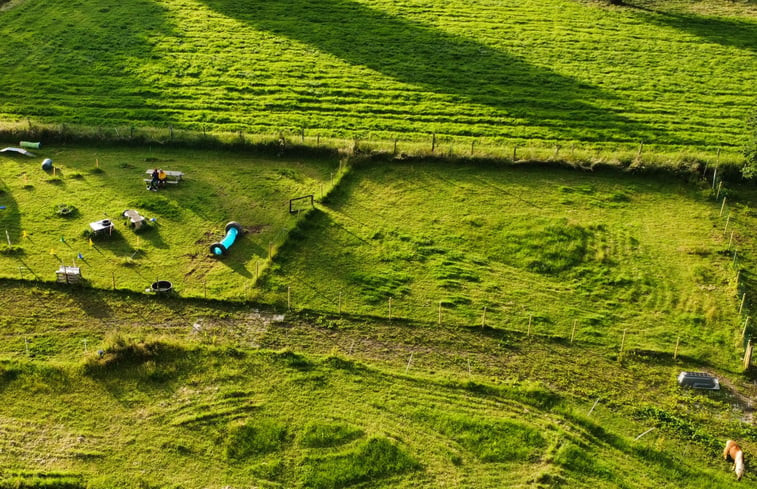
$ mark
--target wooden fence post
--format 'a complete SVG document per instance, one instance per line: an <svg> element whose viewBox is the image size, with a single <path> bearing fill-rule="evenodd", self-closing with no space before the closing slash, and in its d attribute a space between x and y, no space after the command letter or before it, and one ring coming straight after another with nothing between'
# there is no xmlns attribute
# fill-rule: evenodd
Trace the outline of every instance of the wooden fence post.
<svg viewBox="0 0 757 489"><path fill-rule="evenodd" d="M619 352L618 359L620 360L624 349L624 345L627 331L628 330L624 329L620 347Z"/></svg>
<svg viewBox="0 0 757 489"><path fill-rule="evenodd" d="M532 315L529 315L529 319L527 332L527 336L530 337L531 333L532 319Z"/></svg>
<svg viewBox="0 0 757 489"><path fill-rule="evenodd" d="M747 345L744 357L744 369L748 369L751 365L751 363L753 352L753 344L751 339L750 339Z"/></svg>
<svg viewBox="0 0 757 489"><path fill-rule="evenodd" d="M574 320L570 338L570 342L571 344L573 343L576 329L577 320Z"/></svg>
<svg viewBox="0 0 757 489"><path fill-rule="evenodd" d="M741 337L742 341L743 341L745 337L748 324L749 320L750 320L750 316L747 315L746 317L742 331Z"/></svg>

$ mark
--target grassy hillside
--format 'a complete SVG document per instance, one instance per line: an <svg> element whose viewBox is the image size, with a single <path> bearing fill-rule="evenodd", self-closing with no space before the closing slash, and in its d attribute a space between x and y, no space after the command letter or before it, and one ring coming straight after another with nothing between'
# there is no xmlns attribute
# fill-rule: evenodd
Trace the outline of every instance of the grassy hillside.
<svg viewBox="0 0 757 489"><path fill-rule="evenodd" d="M727 186L719 191L729 200L716 202L709 183L662 175L651 177L609 169L588 174L569 169L534 165L493 166L487 163L452 164L429 161L359 163L353 169L348 161L258 157L237 152L207 152L169 148L123 149L106 147L97 150L65 146L44 148L39 155L55 159L55 174L41 171L38 159L1 156L0 231L11 244L0 247L0 277L53 281L59 265L79 265L90 287L142 292L156 280L171 280L180 296L265 303L281 309L309 310L339 324L339 315L368 316L427 324L476 325L624 348L682 353L719 364L732 363L754 327L742 323L753 308L755 243L747 231L755 224L753 191ZM155 166L185 171L185 180L158 193L145 190L145 169ZM233 219L246 230L223 259L211 257L208 246L224 237L224 225ZM289 198L312 194L326 200L305 216L289 213ZM89 223L107 216L117 223L112 237L87 238ZM154 221L145 232L134 232L120 216L131 207ZM58 204L74 206L76 211L64 217L55 214ZM739 312L744 292L750 297Z"/></svg>
<svg viewBox="0 0 757 489"><path fill-rule="evenodd" d="M409 327L378 322L363 322L337 329L315 327L294 317L283 322L245 308L183 300L156 300L106 292L20 287L2 281L0 299L3 310L24 315L0 329L0 449L0 487L110 488L179 487L187 488L256 487L340 488L345 487L618 487L651 488L672 484L686 488L731 487L732 477L717 451L726 437L737 437L752 451L757 435L742 419L744 406L737 395L754 394L738 375L718 372L730 380L726 392L709 394L677 390L674 378L679 369L701 368L699 364L633 356L619 362L600 350L534 341L523 336L494 337L475 329ZM66 319L59 321L33 321L33 317Z"/></svg>
<svg viewBox="0 0 757 489"><path fill-rule="evenodd" d="M429 139L429 133L438 133L440 143L472 137L498 144L585 145L596 144L617 148L620 143L683 147L714 152L714 147L738 147L744 139L743 119L754 106L753 91L757 69L757 16L752 3L636 1L615 8L600 2L537 0L533 2L333 0L317 3L297 0L285 2L205 0L39 2L32 0L13 0L0 11L0 56L1 118L92 125L166 126L275 134L281 131L369 139Z"/></svg>
<svg viewBox="0 0 757 489"><path fill-rule="evenodd" d="M672 352L678 339L691 354L703 345L733 345L740 342L741 326L733 250L750 245L751 213L728 205L720 216L720 206L711 200L709 186L667 177L640 177L609 171L589 175L570 170L531 166L499 167L412 162L357 167L330 198L293 233L263 285L265 301L329 313L367 314L379 317L448 324L485 325L592 342L618 344L627 332L626 345Z"/></svg>

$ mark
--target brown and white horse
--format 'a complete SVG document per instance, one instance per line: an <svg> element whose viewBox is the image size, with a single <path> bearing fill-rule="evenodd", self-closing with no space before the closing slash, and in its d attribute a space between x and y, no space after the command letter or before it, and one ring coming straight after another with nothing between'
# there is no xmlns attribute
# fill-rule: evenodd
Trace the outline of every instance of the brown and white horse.
<svg viewBox="0 0 757 489"><path fill-rule="evenodd" d="M723 456L726 461L733 461L737 480L742 478L744 471L744 465L743 452L740 446L732 440L728 440L724 449Z"/></svg>

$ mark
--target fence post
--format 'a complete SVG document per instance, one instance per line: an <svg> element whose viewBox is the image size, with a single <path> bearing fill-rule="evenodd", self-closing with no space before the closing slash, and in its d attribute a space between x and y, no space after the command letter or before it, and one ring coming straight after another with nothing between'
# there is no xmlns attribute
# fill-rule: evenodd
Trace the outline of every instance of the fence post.
<svg viewBox="0 0 757 489"><path fill-rule="evenodd" d="M677 359L678 352L679 348L680 340L680 334L677 338L675 347L674 352L673 358L674 360Z"/></svg>
<svg viewBox="0 0 757 489"><path fill-rule="evenodd" d="M746 317L742 331L741 337L742 341L743 341L745 337L748 324L749 320L750 320L750 316L747 315Z"/></svg>
<svg viewBox="0 0 757 489"><path fill-rule="evenodd" d="M627 331L628 330L624 329L620 347L619 352L618 358L619 360L621 359L624 348L624 345Z"/></svg>
<svg viewBox="0 0 757 489"><path fill-rule="evenodd" d="M529 319L527 332L527 336L529 336L530 338L531 333L532 319L532 315L529 315Z"/></svg>
<svg viewBox="0 0 757 489"><path fill-rule="evenodd" d="M748 369L751 365L751 363L753 352L753 346L752 339L750 339L747 345L744 357L744 369Z"/></svg>
<svg viewBox="0 0 757 489"><path fill-rule="evenodd" d="M411 354L408 360L406 367L405 373L407 373L408 372L412 362L413 358L413 352L411 352Z"/></svg>
<svg viewBox="0 0 757 489"><path fill-rule="evenodd" d="M746 296L746 292L744 292L742 296L742 298L741 303L739 309L739 314L741 314L744 306Z"/></svg>
<svg viewBox="0 0 757 489"><path fill-rule="evenodd" d="M572 344L574 340L575 332L576 328L577 320L574 319L570 339L570 343Z"/></svg>
<svg viewBox="0 0 757 489"><path fill-rule="evenodd" d="M723 217L722 216L724 209L725 203L726 205L726 199L728 199L724 196L721 206L720 213L719 212L719 217Z"/></svg>

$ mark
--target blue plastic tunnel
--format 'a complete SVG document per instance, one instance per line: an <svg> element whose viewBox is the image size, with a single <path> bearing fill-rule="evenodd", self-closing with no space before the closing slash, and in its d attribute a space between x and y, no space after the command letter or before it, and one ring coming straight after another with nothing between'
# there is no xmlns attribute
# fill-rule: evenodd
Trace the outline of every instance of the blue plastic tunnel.
<svg viewBox="0 0 757 489"><path fill-rule="evenodd" d="M228 250L234 243L238 235L242 231L242 227L236 222L233 221L228 223L225 228L226 235L222 241L214 243L210 246L211 253L217 256L222 256L226 254Z"/></svg>

